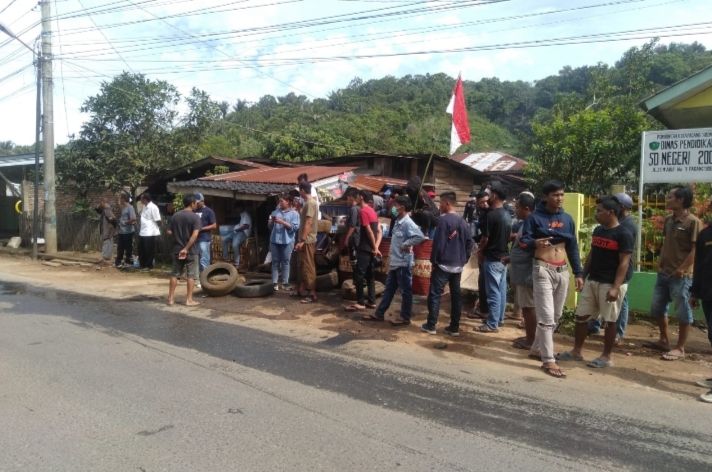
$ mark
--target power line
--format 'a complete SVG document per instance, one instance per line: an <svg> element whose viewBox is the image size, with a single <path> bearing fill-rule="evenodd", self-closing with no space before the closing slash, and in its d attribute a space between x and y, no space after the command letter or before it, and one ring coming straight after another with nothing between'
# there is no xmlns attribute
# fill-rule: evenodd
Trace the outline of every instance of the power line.
<svg viewBox="0 0 712 472"><path fill-rule="evenodd" d="M67 137L69 137L69 133L68 124L69 123L68 116L66 97L66 93L64 71L64 66L62 61L59 62L60 68L60 76L62 87L62 91L63 107L65 118L65 130L67 133ZM62 45L63 41L61 37L60 24L59 20L55 19L55 23L57 30L58 45L60 53L60 55L63 54L63 49ZM58 11L57 4L57 0L54 0L55 6L55 10Z"/></svg>
<svg viewBox="0 0 712 472"><path fill-rule="evenodd" d="M655 27L613 32L550 38L539 40L499 43L454 48L408 51L392 53L379 53L350 55L273 59L266 61L234 60L244 65L212 65L208 68L174 69L168 72L162 69L150 70L146 73L154 72L164 74L243 69L244 68L289 66L330 62L392 57L432 54L441 54L529 48L559 46L579 44L599 43L645 39L650 39L656 37L674 37L707 34L711 33L712 22L697 23Z"/></svg>
<svg viewBox="0 0 712 472"><path fill-rule="evenodd" d="M87 14L88 18L100 33L107 43L115 53L124 63L131 72L133 72L133 69L131 67L121 54L116 50L111 42L94 20L91 14ZM84 5L81 0L77 0L80 5L84 8ZM60 23L56 20L58 25Z"/></svg>
<svg viewBox="0 0 712 472"><path fill-rule="evenodd" d="M2 77L0 77L0 83L4 82L2 81L8 80L22 73L33 66L32 64L28 64L23 67Z"/></svg>
<svg viewBox="0 0 712 472"><path fill-rule="evenodd" d="M454 26L449 25L424 28L419 27L391 32L350 36L348 41L341 43L334 43L329 40L325 40L316 42L317 46L285 50L280 50L278 54L284 54L350 44L380 40L406 36L419 35L426 32L432 32L447 29L463 28L469 26L512 21L541 16L601 7L644 2L648 0L619 0L611 2L595 4L572 8L545 12L540 12L502 17L492 18L469 22ZM221 62L220 60L209 59L205 60L159 60L158 62L193 62L197 63L210 62ZM268 57L278 53L263 52L259 57ZM671 1L646 7L645 8L681 1L682 0L671 0ZM240 45L250 44L261 40L241 41ZM408 44L418 43L428 41L428 38L409 42ZM560 20L560 23L577 20L576 19ZM510 28L506 31L526 28L531 26L516 28ZM84 56L72 55L76 60ZM93 56L87 56L99 61L103 60ZM157 62L153 58L145 61L148 62ZM280 46L281 42L273 45L275 47ZM548 24L538 24L537 28ZM133 59L138 62L145 62L138 59ZM323 46L319 43L328 43ZM156 50L155 46L150 50ZM170 46L175 48L175 44ZM360 40L357 38L365 38Z"/></svg>
<svg viewBox="0 0 712 472"><path fill-rule="evenodd" d="M0 14L4 13L4 12L12 6L16 1L17 0L10 0L9 4L5 6L1 11L0 9Z"/></svg>

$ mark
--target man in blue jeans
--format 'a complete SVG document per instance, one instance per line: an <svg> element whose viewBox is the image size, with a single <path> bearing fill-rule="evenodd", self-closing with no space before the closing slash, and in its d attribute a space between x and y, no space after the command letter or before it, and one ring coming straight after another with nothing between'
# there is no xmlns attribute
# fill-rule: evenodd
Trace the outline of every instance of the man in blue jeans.
<svg viewBox="0 0 712 472"><path fill-rule="evenodd" d="M462 305L461 301L460 284L463 267L468 261L474 245L469 226L462 217L455 213L456 197L455 192L445 192L440 195L440 215L434 237L431 258L432 270L431 274L429 295L427 300L428 312L427 322L421 326L421 331L435 335L440 306L440 300L444 290L445 284L449 284L451 301L450 325L444 329L445 333L451 336L459 336L459 326Z"/></svg>
<svg viewBox="0 0 712 472"><path fill-rule="evenodd" d="M414 261L412 248L425 240L424 235L418 226L413 222L408 213L411 209L411 203L409 198L405 196L398 196L390 212L395 213L396 217L392 230L389 257L389 268L386 283L381 302L373 315L367 315L364 319L371 321L384 321L386 313L398 288L400 288L402 296L400 318L390 322L394 326L410 326L412 313L412 269Z"/></svg>
<svg viewBox="0 0 712 472"><path fill-rule="evenodd" d="M651 316L657 318L660 331L660 337L657 343L644 343L646 347L664 351L661 359L671 361L685 358L685 346L690 326L694 320L689 300L695 254L695 246L702 226L700 220L690 213L689 209L692 205L693 193L689 187L675 187L666 195L666 208L673 212L665 218L663 230L664 238L659 261L659 268L653 293L650 312ZM671 350L668 329L668 308L671 301L674 303L679 323L679 333L677 345Z"/></svg>
<svg viewBox="0 0 712 472"><path fill-rule="evenodd" d="M507 268L504 261L509 255L509 243L512 227L511 214L503 207L506 199L506 192L500 182L496 182L491 185L489 202L490 208L487 218L487 230L480 243L480 248L478 252L478 257L482 262L481 266L485 274L486 298L489 311L486 321L480 326L475 330L482 333L490 333L497 332L500 326L504 325L504 315L506 306L507 284Z"/></svg>
<svg viewBox="0 0 712 472"><path fill-rule="evenodd" d="M213 210L206 206L202 193L196 193L195 197L197 205L196 214L201 218L201 229L198 237L199 259L199 271L201 272L211 264L211 255L212 231L217 227L215 214Z"/></svg>

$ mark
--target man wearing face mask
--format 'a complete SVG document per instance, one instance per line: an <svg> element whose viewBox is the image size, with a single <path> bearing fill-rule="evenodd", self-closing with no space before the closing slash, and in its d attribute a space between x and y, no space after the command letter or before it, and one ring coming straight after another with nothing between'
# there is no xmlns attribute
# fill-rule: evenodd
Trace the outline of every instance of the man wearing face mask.
<svg viewBox="0 0 712 472"><path fill-rule="evenodd" d="M409 215L411 204L409 197L401 196L396 199L395 203L391 209L391 213L395 215L395 222L393 226L389 257L389 269L382 299L374 314L365 316L364 319L371 321L384 321L386 311L389 307L396 292L400 287L402 297L400 315L398 319L391 321L392 326L406 326L411 323L412 309L412 270L414 259L412 250L413 246L420 244L425 239L421 230L412 220Z"/></svg>

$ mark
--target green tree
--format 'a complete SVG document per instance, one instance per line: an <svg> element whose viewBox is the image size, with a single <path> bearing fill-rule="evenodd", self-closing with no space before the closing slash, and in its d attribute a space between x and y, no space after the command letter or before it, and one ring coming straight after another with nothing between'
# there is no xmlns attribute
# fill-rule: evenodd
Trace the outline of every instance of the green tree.
<svg viewBox="0 0 712 472"><path fill-rule="evenodd" d="M140 74L124 72L109 82L103 82L99 93L84 102L81 111L90 115L82 127L79 138L67 146L57 160L61 178L66 182L72 182L80 188L102 185L114 189L127 186L135 193L146 176L182 163L186 154L181 152L181 145L176 145L173 134L178 113L175 108L179 101L179 95L175 87L164 81L153 81Z"/></svg>
<svg viewBox="0 0 712 472"><path fill-rule="evenodd" d="M537 189L543 181L554 178L566 182L568 190L589 194L606 193L612 184L621 183L632 185L637 181L637 164L639 160L639 147L640 133L647 128L648 122L644 114L633 107L622 105L615 105L595 110L589 108L567 116L562 113L557 114L551 121L533 124L533 134L532 153L527 170L528 176Z"/></svg>

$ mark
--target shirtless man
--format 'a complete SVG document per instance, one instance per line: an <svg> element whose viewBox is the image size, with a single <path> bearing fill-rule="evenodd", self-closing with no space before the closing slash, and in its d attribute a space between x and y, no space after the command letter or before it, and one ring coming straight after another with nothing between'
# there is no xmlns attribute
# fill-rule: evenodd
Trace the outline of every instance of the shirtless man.
<svg viewBox="0 0 712 472"><path fill-rule="evenodd" d="M563 211L564 183L553 180L545 183L542 190L544 200L536 205L535 210L525 222L519 244L524 249L534 251L533 278L534 296L537 324L535 340L530 351L531 355L541 357L542 369L552 377L563 378L565 374L558 365L554 356L553 332L563 311L564 302L567 296L569 281L569 269L567 265L567 256L575 277L576 290L580 291L583 287L584 281L582 277L583 271L581 266L575 226L572 217Z"/></svg>

